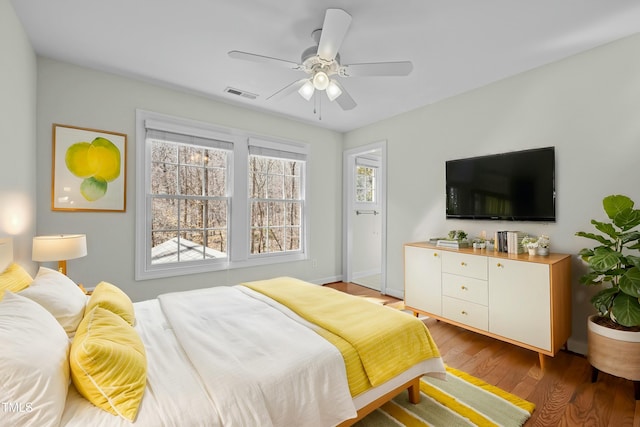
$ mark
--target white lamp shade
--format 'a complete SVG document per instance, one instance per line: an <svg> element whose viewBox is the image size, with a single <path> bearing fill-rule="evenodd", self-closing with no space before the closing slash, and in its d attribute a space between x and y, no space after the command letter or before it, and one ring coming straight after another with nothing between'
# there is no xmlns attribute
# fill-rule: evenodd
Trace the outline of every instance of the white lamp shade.
<svg viewBox="0 0 640 427"><path fill-rule="evenodd" d="M330 101L333 101L342 94L342 91L338 85L335 81L331 80L326 90L327 97L328 97Z"/></svg>
<svg viewBox="0 0 640 427"><path fill-rule="evenodd" d="M33 238L32 259L39 262L68 260L87 256L86 235L82 234L75 235L63 235L37 236Z"/></svg>
<svg viewBox="0 0 640 427"><path fill-rule="evenodd" d="M313 85L311 81L309 80L304 83L297 92L306 100L309 101L313 95L313 94L315 90Z"/></svg>
<svg viewBox="0 0 640 427"><path fill-rule="evenodd" d="M329 83L329 78L326 73L322 71L317 71L313 77L313 86L318 90L324 90L328 87Z"/></svg>

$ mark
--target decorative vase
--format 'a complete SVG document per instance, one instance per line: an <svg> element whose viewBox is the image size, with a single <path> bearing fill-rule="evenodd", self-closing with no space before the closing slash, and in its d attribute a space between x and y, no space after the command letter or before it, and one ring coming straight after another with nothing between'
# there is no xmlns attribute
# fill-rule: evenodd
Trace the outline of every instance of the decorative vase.
<svg viewBox="0 0 640 427"><path fill-rule="evenodd" d="M536 248L534 247L530 247L529 249L528 247L528 252L530 256L535 255L536 255Z"/></svg>
<svg viewBox="0 0 640 427"><path fill-rule="evenodd" d="M548 256L549 254L549 248L547 247L539 247L537 250L537 254L541 256Z"/></svg>
<svg viewBox="0 0 640 427"><path fill-rule="evenodd" d="M636 401L640 399L640 332L625 331L608 328L595 323L596 314L588 317L588 345L587 358L593 369L592 376L592 382L596 382L599 370L600 371L619 377L634 381L634 389Z"/></svg>

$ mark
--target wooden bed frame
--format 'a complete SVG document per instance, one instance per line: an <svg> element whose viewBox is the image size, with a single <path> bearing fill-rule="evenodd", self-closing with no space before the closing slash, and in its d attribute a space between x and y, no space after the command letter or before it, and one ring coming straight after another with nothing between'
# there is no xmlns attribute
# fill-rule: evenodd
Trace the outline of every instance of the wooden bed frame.
<svg viewBox="0 0 640 427"><path fill-rule="evenodd" d="M354 424L395 397L404 390L408 390L408 398L410 403L415 404L419 403L421 398L420 395L420 379L422 375L418 376L392 390L383 395L361 408L357 412L357 417L352 419L346 420L338 425L338 427L346 427Z"/></svg>

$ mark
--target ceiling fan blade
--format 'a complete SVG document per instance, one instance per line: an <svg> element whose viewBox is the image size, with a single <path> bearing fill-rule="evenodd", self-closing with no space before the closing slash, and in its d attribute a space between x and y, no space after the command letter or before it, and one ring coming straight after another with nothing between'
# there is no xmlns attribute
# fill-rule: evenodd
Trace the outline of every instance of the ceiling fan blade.
<svg viewBox="0 0 640 427"><path fill-rule="evenodd" d="M273 99L271 98L278 99L283 98L299 90L309 79L307 78L303 78L288 85L269 96L266 100Z"/></svg>
<svg viewBox="0 0 640 427"><path fill-rule="evenodd" d="M341 75L345 77L380 76L405 76L411 73L413 66L410 61L402 61L398 62L390 62L368 63L345 65L341 67Z"/></svg>
<svg viewBox="0 0 640 427"><path fill-rule="evenodd" d="M262 63L267 63L277 65L296 70L301 69L301 65L297 63L289 61L271 57L234 50L235 51L229 51L228 54L231 58L244 60Z"/></svg>
<svg viewBox="0 0 640 427"><path fill-rule="evenodd" d="M321 33L317 52L320 58L329 61L333 60L336 56L343 41L352 19L348 13L341 9L327 9Z"/></svg>
<svg viewBox="0 0 640 427"><path fill-rule="evenodd" d="M340 88L342 92L340 96L338 96L335 100L340 106L344 110L351 110L357 106L356 102L352 98L345 89L345 88L336 81L333 82Z"/></svg>

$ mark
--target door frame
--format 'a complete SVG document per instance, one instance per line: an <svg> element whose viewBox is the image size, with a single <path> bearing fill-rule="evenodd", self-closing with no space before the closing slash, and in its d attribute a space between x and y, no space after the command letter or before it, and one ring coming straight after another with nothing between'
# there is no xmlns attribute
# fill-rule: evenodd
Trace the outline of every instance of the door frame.
<svg viewBox="0 0 640 427"><path fill-rule="evenodd" d="M343 151L343 257L342 264L343 276L342 280L349 283L352 279L352 270L351 265L353 245L353 226L351 218L355 203L351 196L355 183L355 158L374 151L380 150L381 154L378 183L379 187L381 226L381 285L380 292L386 295L387 279L387 258L386 254L387 240L387 226L386 222L387 212L387 140L372 143Z"/></svg>

